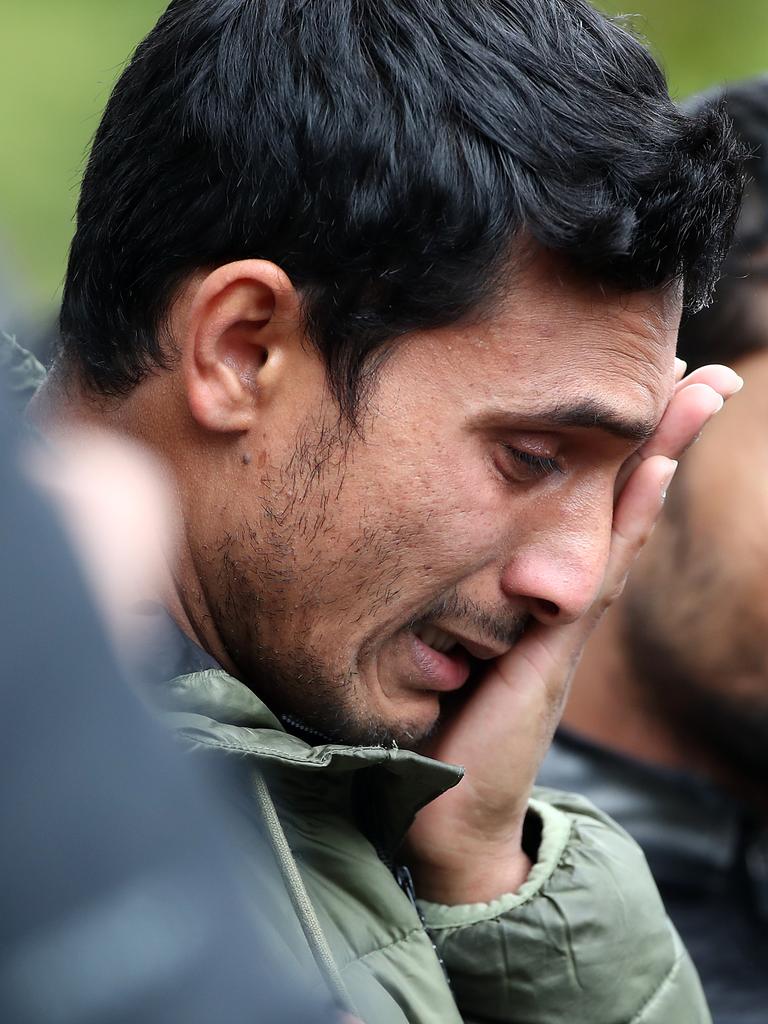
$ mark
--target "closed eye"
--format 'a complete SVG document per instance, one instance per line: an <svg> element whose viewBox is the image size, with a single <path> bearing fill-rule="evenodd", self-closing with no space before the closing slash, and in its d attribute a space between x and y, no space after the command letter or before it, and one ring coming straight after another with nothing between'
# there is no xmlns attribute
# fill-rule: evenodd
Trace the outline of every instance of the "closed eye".
<svg viewBox="0 0 768 1024"><path fill-rule="evenodd" d="M531 480L542 479L555 473L562 473L563 471L556 459L503 444L501 445L504 455L502 470L505 476L520 482Z"/></svg>

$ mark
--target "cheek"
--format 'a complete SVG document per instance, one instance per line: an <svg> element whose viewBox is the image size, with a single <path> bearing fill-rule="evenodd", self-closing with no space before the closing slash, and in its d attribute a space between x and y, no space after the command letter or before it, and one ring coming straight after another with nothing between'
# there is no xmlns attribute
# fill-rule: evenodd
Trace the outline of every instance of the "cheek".
<svg viewBox="0 0 768 1024"><path fill-rule="evenodd" d="M399 494L397 514L400 519L412 522L415 533L438 550L444 549L446 558L462 561L488 558L501 541L505 522L510 514L511 493L501 484L481 457L463 459L456 453L443 460L431 459L422 469L412 474Z"/></svg>
<svg viewBox="0 0 768 1024"><path fill-rule="evenodd" d="M394 458L369 467L353 488L365 496L363 528L376 536L381 545L389 549L389 557L398 561L402 569L404 586L418 589L446 585L456 582L494 558L502 541L504 526L509 513L509 492L496 480L481 456L472 451L469 444L442 447L434 441L425 446L414 443L405 449L401 447Z"/></svg>

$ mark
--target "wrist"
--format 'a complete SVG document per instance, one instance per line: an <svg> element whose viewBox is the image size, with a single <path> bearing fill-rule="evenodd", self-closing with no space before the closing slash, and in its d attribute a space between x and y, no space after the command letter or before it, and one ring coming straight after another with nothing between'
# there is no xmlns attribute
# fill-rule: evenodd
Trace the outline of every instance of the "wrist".
<svg viewBox="0 0 768 1024"><path fill-rule="evenodd" d="M502 844L478 843L465 843L445 852L442 857L431 857L427 860L416 858L410 862L418 897L427 901L447 905L456 905L474 903L488 903L504 895L515 892L522 886L529 876L534 860L523 846L521 833Z"/></svg>

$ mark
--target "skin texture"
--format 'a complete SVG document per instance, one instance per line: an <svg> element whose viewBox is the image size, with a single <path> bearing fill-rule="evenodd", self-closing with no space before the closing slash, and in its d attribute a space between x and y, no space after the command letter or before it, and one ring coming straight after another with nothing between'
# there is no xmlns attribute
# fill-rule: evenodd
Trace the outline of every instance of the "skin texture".
<svg viewBox="0 0 768 1024"><path fill-rule="evenodd" d="M768 559L768 488L763 470L768 456L768 414L764 397L768 383L768 351L761 350L735 364L747 385L708 430L686 458L660 524L634 570L624 598L607 615L585 653L564 720L571 728L640 758L700 773L757 799L768 775L768 656L763 642L768 621L768 599L764 568Z"/></svg>
<svg viewBox="0 0 768 1024"><path fill-rule="evenodd" d="M357 431L340 422L320 359L302 335L299 299L286 276L272 264L251 260L197 275L179 294L169 323L179 357L121 401L94 401L54 382L36 412L50 429L69 416L131 434L168 463L176 482L183 541L166 604L184 630L274 707L347 742L419 743L434 756L466 765L466 781L420 814L409 839L421 895L453 903L487 899L518 887L531 866L520 845L528 793L558 717L573 667L589 630L621 588L629 565L651 529L679 454L739 383L725 368L707 368L676 391L674 349L680 310L676 291L615 296L573 280L553 259L540 253L524 265L504 303L471 322L409 336L391 349ZM461 641L472 654L473 682L465 688L467 662L441 660L415 639L411 628L427 620Z"/></svg>
<svg viewBox="0 0 768 1024"><path fill-rule="evenodd" d="M211 615L216 631L211 641L239 675L265 687L270 703L346 740L414 742L430 731L440 712L440 696L414 655L407 625L423 616L495 654L504 654L529 618L561 623L576 620L591 606L601 584L609 546L616 475L638 441L619 439L593 428L551 429L551 416L536 420L541 410L595 403L651 433L661 418L672 388L676 303L627 298L598 306L599 297L568 286L551 288L551 271L538 267L520 287L526 299L471 325L411 337L399 346L385 365L362 425L362 439L338 424L337 412L325 390L321 362L293 336L275 356L295 364L289 393L280 378L272 385L258 338L227 337L224 361L237 366L237 381L256 379L256 409L248 402L249 430L225 432L228 453L211 452L219 472L178 474L182 486L193 486L181 499L203 602L186 600L197 631L211 632L200 614ZM219 380L210 381L201 342L184 369L194 417L208 427L220 412ZM505 446L558 463L544 472L520 462ZM437 601L449 608L430 612Z"/></svg>

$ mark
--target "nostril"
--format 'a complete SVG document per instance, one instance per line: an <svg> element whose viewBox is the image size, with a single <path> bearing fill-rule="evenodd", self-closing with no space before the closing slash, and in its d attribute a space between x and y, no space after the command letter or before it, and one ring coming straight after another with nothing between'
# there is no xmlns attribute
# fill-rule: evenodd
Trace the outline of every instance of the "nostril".
<svg viewBox="0 0 768 1024"><path fill-rule="evenodd" d="M538 604L541 611L549 618L557 617L560 613L560 607L554 602L544 599L538 599Z"/></svg>

